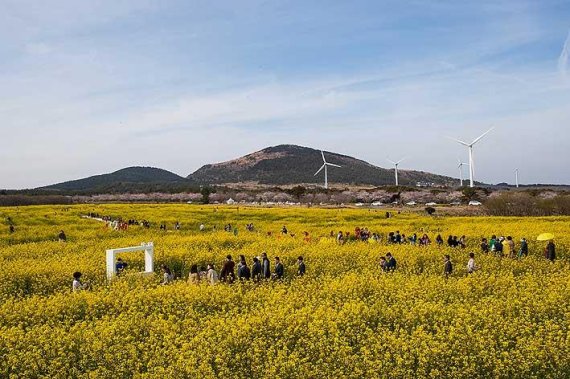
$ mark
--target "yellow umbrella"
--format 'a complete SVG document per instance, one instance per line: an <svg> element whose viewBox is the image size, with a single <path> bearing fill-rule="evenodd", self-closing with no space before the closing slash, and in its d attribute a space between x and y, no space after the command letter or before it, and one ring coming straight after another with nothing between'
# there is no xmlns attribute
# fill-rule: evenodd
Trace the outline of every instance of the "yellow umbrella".
<svg viewBox="0 0 570 379"><path fill-rule="evenodd" d="M552 240L554 239L554 235L551 233L542 233L537 237L537 241L547 241Z"/></svg>

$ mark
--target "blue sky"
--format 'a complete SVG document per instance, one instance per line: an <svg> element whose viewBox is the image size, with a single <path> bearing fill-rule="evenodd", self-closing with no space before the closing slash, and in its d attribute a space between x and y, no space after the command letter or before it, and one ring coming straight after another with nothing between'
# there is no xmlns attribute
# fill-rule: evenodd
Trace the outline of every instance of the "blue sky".
<svg viewBox="0 0 570 379"><path fill-rule="evenodd" d="M443 137L447 135L468 140L495 126L495 130L475 147L476 179L488 182L514 181L514 169L519 167L521 183L570 183L570 171L565 166L570 160L570 3L566 1L233 1L50 1L0 0L0 161L0 188L29 188L111 171L133 165L159 166L185 176L206 163L228 160L271 145L293 143L351 155L385 167L387 158L408 157L402 167L457 176L456 159L467 159L465 148Z"/></svg>

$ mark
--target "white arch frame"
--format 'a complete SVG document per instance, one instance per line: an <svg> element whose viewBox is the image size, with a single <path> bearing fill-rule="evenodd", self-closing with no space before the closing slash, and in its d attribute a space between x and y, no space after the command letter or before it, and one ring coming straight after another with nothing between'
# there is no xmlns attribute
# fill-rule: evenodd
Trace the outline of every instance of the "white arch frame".
<svg viewBox="0 0 570 379"><path fill-rule="evenodd" d="M127 247L128 248L106 249L106 267L107 279L110 280L116 275L115 268L115 262L116 254L121 253L130 252L145 251L145 269L144 273L154 273L154 265L153 261L154 257L154 246L152 241L147 243L142 243L141 246Z"/></svg>

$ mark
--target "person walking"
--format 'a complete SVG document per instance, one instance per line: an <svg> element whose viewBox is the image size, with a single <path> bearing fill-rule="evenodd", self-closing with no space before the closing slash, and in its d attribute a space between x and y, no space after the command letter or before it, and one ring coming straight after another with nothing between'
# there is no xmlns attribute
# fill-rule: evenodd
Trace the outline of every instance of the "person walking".
<svg viewBox="0 0 570 379"><path fill-rule="evenodd" d="M555 245L553 241L549 239L548 243L545 248L545 257L552 262L556 259L555 250Z"/></svg>
<svg viewBox="0 0 570 379"><path fill-rule="evenodd" d="M88 284L85 284L81 282L82 273L80 272L74 272L73 275L72 291L74 292L78 292L83 290L88 289Z"/></svg>
<svg viewBox="0 0 570 379"><path fill-rule="evenodd" d="M515 245L513 240L511 236L507 236L506 240L504 243L504 244L506 248L506 255L510 258L514 258L516 257L515 250Z"/></svg>
<svg viewBox="0 0 570 379"><path fill-rule="evenodd" d="M194 284L196 285L200 283L200 276L198 270L198 266L195 264L193 264L190 269L189 278L188 276L188 281L190 284Z"/></svg>
<svg viewBox="0 0 570 379"><path fill-rule="evenodd" d="M489 251L489 246L488 242L486 238L482 238L480 248L481 246L481 252L484 253L488 253Z"/></svg>
<svg viewBox="0 0 570 379"><path fill-rule="evenodd" d="M208 264L207 269L206 278L207 282L211 285L214 285L218 283L219 279L218 280L218 275L214 268L214 265L212 264Z"/></svg>
<svg viewBox="0 0 570 379"><path fill-rule="evenodd" d="M262 267L261 263L257 257L254 257L251 272L252 278L254 282L258 282L261 280L262 276Z"/></svg>
<svg viewBox="0 0 570 379"><path fill-rule="evenodd" d="M228 283L232 283L235 279L235 263L232 259L231 255L227 255L226 260L224 264L220 273L220 280Z"/></svg>
<svg viewBox="0 0 570 379"><path fill-rule="evenodd" d="M502 241L503 243L503 237L501 237L495 241L494 247L495 255L499 257L503 257L503 253L504 247Z"/></svg>
<svg viewBox="0 0 570 379"><path fill-rule="evenodd" d="M283 278L284 274L284 267L282 263L281 262L279 257L275 257L275 265L273 277L276 280L280 280Z"/></svg>
<svg viewBox="0 0 570 379"><path fill-rule="evenodd" d="M250 280L251 276L251 273L244 256L243 260L240 261L240 265L238 269L238 277L240 281L249 280Z"/></svg>
<svg viewBox="0 0 570 379"><path fill-rule="evenodd" d="M162 285L167 285L171 283L174 279L174 274L173 276L172 272L169 267L163 264L161 267L163 272L163 278Z"/></svg>
<svg viewBox="0 0 570 379"><path fill-rule="evenodd" d="M271 273L270 262L265 251L262 254L262 277L266 279L270 279L271 277Z"/></svg>
<svg viewBox="0 0 570 379"><path fill-rule="evenodd" d="M478 269L478 267L475 262L475 255L472 251L470 254L469 252L469 257L470 257L467 264L467 270L468 274L471 274Z"/></svg>
<svg viewBox="0 0 570 379"><path fill-rule="evenodd" d="M306 269L306 267L302 256L299 256L297 261L298 267L298 276L304 276Z"/></svg>
<svg viewBox="0 0 570 379"><path fill-rule="evenodd" d="M453 270L453 266L451 261L450 259L450 255L445 255L444 258L444 274L446 278L446 279L451 275Z"/></svg>
<svg viewBox="0 0 570 379"><path fill-rule="evenodd" d="M519 255L518 253L519 258L522 258L524 256L528 256L528 244L525 238L523 237L520 242Z"/></svg>

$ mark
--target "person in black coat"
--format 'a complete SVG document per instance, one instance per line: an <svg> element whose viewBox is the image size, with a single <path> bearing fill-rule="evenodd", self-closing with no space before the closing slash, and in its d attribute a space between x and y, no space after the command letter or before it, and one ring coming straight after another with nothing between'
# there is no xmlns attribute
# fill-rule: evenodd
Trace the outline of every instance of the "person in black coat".
<svg viewBox="0 0 570 379"><path fill-rule="evenodd" d="M258 258L254 256L251 272L252 279L257 282L261 280L262 274L262 267L260 262Z"/></svg>
<svg viewBox="0 0 570 379"><path fill-rule="evenodd" d="M262 277L266 279L270 279L271 277L271 273L270 262L268 258L267 259L267 255L264 251L262 254Z"/></svg>
<svg viewBox="0 0 570 379"><path fill-rule="evenodd" d="M553 241L551 240L550 240L547 245L545 249L545 257L549 260L553 262L556 258L555 253L555 245Z"/></svg>
<svg viewBox="0 0 570 379"><path fill-rule="evenodd" d="M385 270L389 272L394 271L395 271L396 267L396 261L395 259L389 251L386 255L386 257Z"/></svg>
<svg viewBox="0 0 570 379"><path fill-rule="evenodd" d="M238 271L238 278L241 280L250 280L251 276L251 272L244 258L240 263L241 263L239 268Z"/></svg>
<svg viewBox="0 0 570 379"><path fill-rule="evenodd" d="M273 276L275 280L279 280L283 278L284 274L284 267L282 263L281 264L280 259L279 257L275 257L275 265L274 272Z"/></svg>
<svg viewBox="0 0 570 379"><path fill-rule="evenodd" d="M304 276L306 269L304 261L302 256L299 256L298 259L298 275L300 276Z"/></svg>

